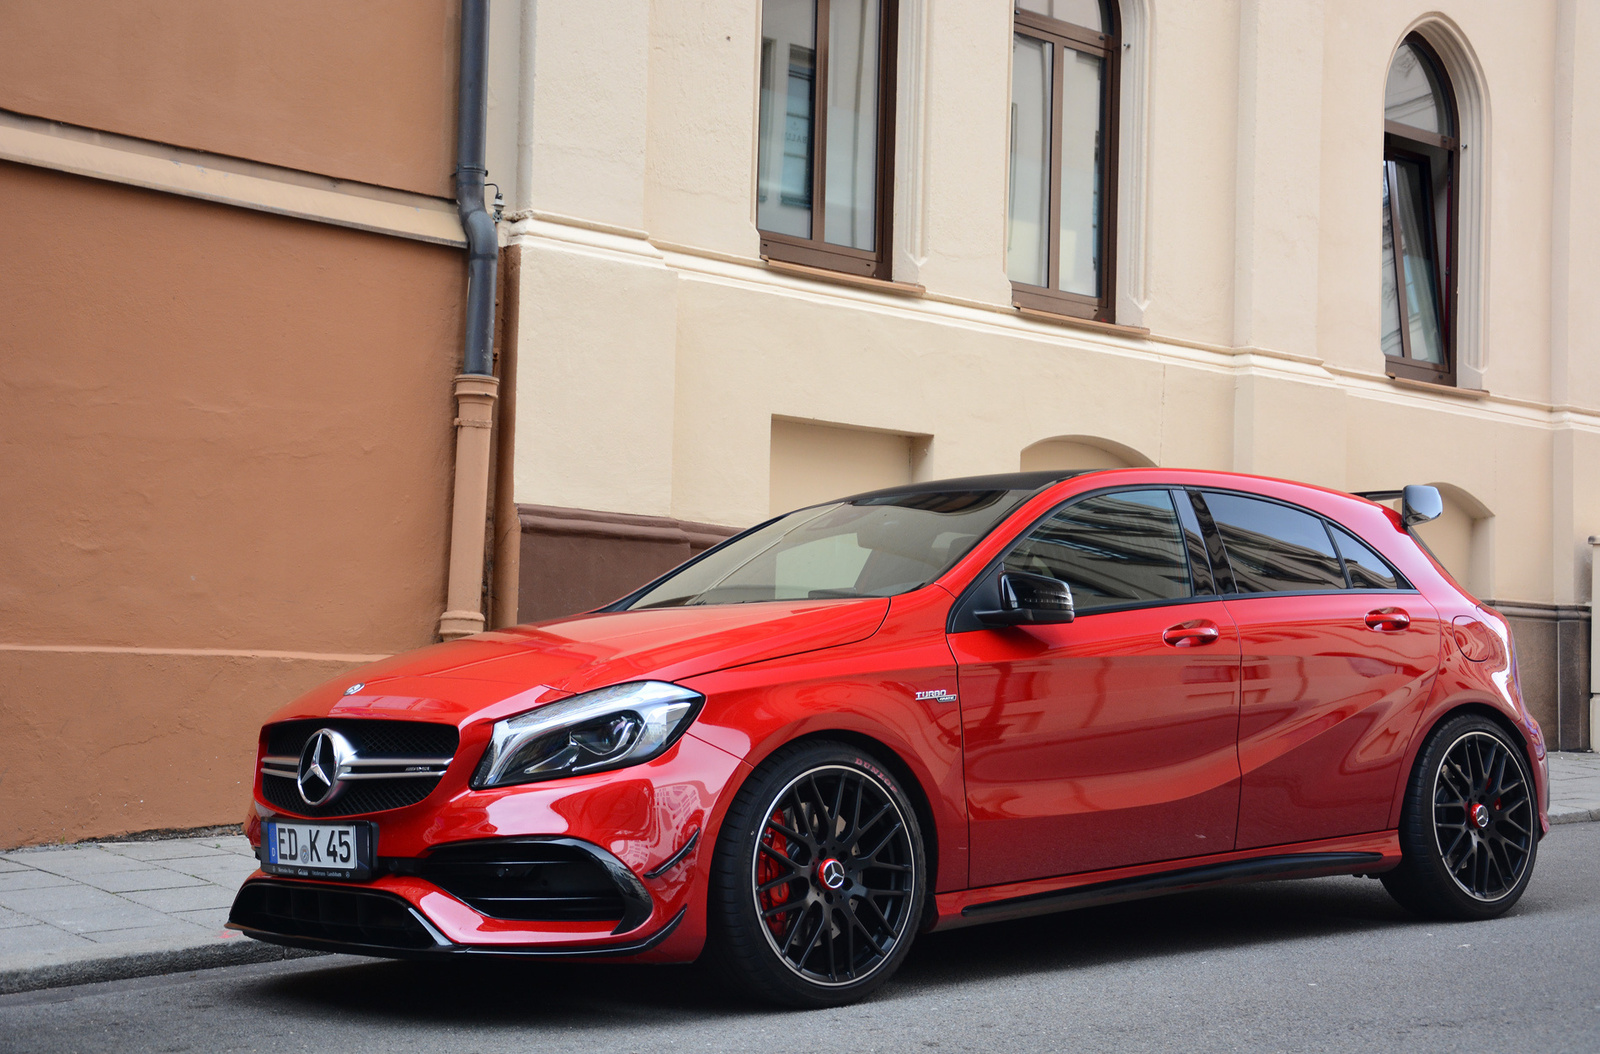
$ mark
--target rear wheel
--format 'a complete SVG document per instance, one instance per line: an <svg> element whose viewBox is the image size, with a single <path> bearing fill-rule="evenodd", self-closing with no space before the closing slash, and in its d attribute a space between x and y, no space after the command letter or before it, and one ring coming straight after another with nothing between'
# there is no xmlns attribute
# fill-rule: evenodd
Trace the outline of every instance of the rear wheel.
<svg viewBox="0 0 1600 1054"><path fill-rule="evenodd" d="M875 759L842 743L816 743L781 752L763 765L740 792L722 825L712 869L709 958L728 982L758 999L799 1007L839 1006L863 997L885 982L900 965L912 944L925 893L925 854L915 812L895 779Z"/></svg>
<svg viewBox="0 0 1600 1054"><path fill-rule="evenodd" d="M1506 912L1522 895L1534 866L1538 845L1535 789L1526 759L1498 725L1482 717L1467 715L1446 723L1432 736L1419 757L1402 806L1400 829L1402 864L1381 877L1387 890L1401 905L1424 917L1471 920L1492 918Z"/></svg>

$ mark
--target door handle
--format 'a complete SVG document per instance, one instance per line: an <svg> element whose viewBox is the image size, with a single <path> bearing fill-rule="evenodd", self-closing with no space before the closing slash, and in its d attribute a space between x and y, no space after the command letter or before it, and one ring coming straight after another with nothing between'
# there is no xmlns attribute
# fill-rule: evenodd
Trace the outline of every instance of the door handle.
<svg viewBox="0 0 1600 1054"><path fill-rule="evenodd" d="M1192 647L1205 645L1216 641L1220 635L1218 627L1208 620L1201 619L1181 623L1167 628L1162 634L1162 639L1165 644L1175 647Z"/></svg>
<svg viewBox="0 0 1600 1054"><path fill-rule="evenodd" d="M1383 632L1392 632L1404 630L1410 625L1410 618L1407 612L1399 608L1391 607L1371 611L1367 613L1364 619L1366 625L1373 630Z"/></svg>

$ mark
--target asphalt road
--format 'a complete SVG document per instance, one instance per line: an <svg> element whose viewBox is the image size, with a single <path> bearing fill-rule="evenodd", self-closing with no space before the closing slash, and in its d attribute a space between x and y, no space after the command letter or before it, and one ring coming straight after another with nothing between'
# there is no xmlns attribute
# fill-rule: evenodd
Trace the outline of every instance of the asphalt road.
<svg viewBox="0 0 1600 1054"><path fill-rule="evenodd" d="M922 937L897 979L866 1004L823 1012L774 1012L746 1007L718 992L694 968L395 963L331 957L0 997L0 1051L102 1051L448 1051L452 1052L555 1051L1148 1051L1600 1051L1600 822L1560 826L1544 841L1531 889L1511 915L1488 923L1444 925L1414 921L1395 907L1375 880L1344 878L1239 887Z"/></svg>

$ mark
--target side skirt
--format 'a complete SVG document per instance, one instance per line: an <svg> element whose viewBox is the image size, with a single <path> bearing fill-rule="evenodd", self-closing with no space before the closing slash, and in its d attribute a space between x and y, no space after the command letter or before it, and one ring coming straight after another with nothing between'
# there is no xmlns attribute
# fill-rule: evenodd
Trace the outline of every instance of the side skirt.
<svg viewBox="0 0 1600 1054"><path fill-rule="evenodd" d="M1186 891L1267 880L1321 877L1344 874L1371 874L1391 869L1399 863L1398 843L1394 831L1383 834L1335 840L1345 845L1322 843L1285 852L1286 846L1251 856L1228 855L1222 859L1165 870L1121 869L1123 875L1105 878L1106 872L1032 881L938 895L937 900L938 919L932 929L944 929L1105 905Z"/></svg>

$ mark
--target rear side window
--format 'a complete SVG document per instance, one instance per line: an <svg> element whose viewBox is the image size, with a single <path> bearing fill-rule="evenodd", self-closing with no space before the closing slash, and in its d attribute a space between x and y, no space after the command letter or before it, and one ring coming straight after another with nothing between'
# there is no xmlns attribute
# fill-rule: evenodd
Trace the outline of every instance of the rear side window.
<svg viewBox="0 0 1600 1054"><path fill-rule="evenodd" d="M1203 497L1221 536L1239 593L1298 592L1340 589L1347 587L1342 567L1321 517L1273 502L1231 494L1206 492Z"/></svg>
<svg viewBox="0 0 1600 1054"><path fill-rule="evenodd" d="M1401 581L1394 570L1368 546L1343 529L1330 525L1338 548L1346 563L1353 588L1359 590L1391 590L1402 588Z"/></svg>
<svg viewBox="0 0 1600 1054"><path fill-rule="evenodd" d="M1116 605L1188 598L1191 592L1183 538L1171 497L1166 489L1115 492L1091 497L1060 510L1024 538L1005 558L1004 571L1039 574L1065 581L1072 589L1076 611L1083 612Z"/></svg>

